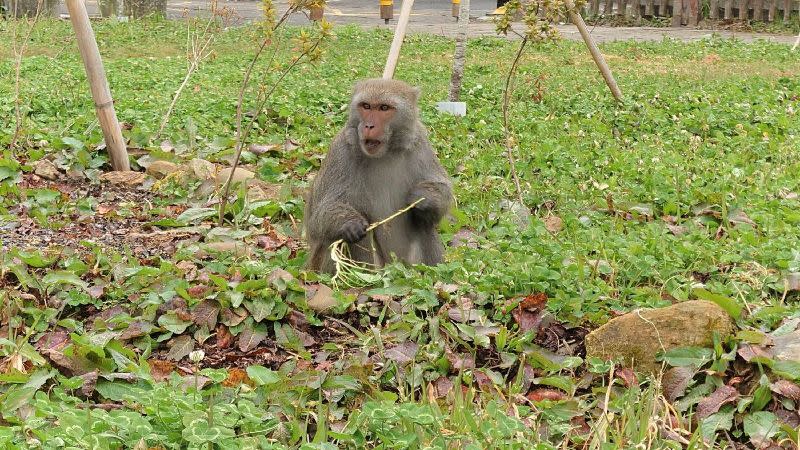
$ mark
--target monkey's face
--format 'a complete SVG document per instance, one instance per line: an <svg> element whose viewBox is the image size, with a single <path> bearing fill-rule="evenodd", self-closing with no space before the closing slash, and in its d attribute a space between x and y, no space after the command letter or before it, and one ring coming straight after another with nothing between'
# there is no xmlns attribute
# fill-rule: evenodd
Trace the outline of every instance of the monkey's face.
<svg viewBox="0 0 800 450"><path fill-rule="evenodd" d="M392 129L391 125L396 113L396 107L388 102L378 102L376 103L364 101L357 104L357 109L359 120L358 129L359 145L361 150L367 157L378 158L384 155L387 151L389 141L391 137Z"/></svg>

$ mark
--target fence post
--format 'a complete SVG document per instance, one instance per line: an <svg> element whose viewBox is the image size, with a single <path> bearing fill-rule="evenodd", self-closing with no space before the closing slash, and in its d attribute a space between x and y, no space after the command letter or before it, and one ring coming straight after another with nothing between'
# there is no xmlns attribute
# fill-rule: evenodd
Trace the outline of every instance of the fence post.
<svg viewBox="0 0 800 450"><path fill-rule="evenodd" d="M682 17L683 9L682 5L683 1L681 0L673 0L672 23L671 22L672 27L680 27L682 24Z"/></svg>
<svg viewBox="0 0 800 450"><path fill-rule="evenodd" d="M748 18L748 0L739 0L739 14L738 18L741 20L746 21Z"/></svg>

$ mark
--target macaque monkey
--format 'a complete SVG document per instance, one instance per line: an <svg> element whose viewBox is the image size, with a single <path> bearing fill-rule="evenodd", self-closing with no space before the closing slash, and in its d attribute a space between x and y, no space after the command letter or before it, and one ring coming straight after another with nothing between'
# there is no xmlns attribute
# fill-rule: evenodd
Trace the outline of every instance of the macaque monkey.
<svg viewBox="0 0 800 450"><path fill-rule="evenodd" d="M349 244L351 259L381 266L391 261L391 254L408 263L438 264L442 261L444 248L437 231L437 225L449 209L452 198L451 183L432 148L426 130L418 118L419 89L397 80L369 79L356 84L351 101L348 122L334 140L308 195L305 216L305 226L309 249L309 269L332 273L335 268L330 256L330 245L341 238ZM374 230L372 240L365 231L369 224L384 219L421 198L425 198L410 210Z"/></svg>

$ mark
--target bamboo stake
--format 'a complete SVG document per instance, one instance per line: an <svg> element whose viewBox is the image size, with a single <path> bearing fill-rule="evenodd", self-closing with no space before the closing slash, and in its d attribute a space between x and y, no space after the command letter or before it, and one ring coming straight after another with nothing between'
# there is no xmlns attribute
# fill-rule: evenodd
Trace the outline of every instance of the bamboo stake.
<svg viewBox="0 0 800 450"><path fill-rule="evenodd" d="M83 60L96 110L96 114L103 133L112 168L117 171L128 171L130 168L127 151L114 108L113 102L100 55L93 31L90 24L88 14L83 0L65 0L76 37L80 53Z"/></svg>
<svg viewBox="0 0 800 450"><path fill-rule="evenodd" d="M400 51L405 35L414 1L412 0L404 0L402 6L400 15L391 46L383 74L383 79L392 79L394 74L399 57Z"/></svg>
<svg viewBox="0 0 800 450"><path fill-rule="evenodd" d="M564 0L569 13L571 21L575 24L579 31L603 77L612 94L617 101L622 101L622 94L612 74L610 69L589 33L582 17L575 10L575 6L573 0Z"/></svg>

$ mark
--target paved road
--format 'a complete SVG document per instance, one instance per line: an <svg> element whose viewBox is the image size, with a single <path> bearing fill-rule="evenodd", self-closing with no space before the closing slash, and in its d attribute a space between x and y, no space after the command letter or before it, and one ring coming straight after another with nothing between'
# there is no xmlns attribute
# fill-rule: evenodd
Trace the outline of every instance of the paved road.
<svg viewBox="0 0 800 450"><path fill-rule="evenodd" d="M676 28L628 27L599 27L591 27L592 36L599 42L619 40L659 41L667 37L684 41L698 40L711 34L712 30L683 27ZM452 37L456 31L456 21L451 15L451 0L416 0L409 27L409 33L421 32ZM328 0L328 7L325 12L326 19L336 24L356 24L370 28L394 28L396 20L392 21L387 25L379 17L378 0ZM495 9L496 0L471 0L472 11L469 32L471 36L494 35L494 26L486 15ZM230 8L235 11L239 24L261 17L260 1L237 1L219 0L219 6ZM208 14L208 0L168 0L168 16L178 18L188 11L192 15ZM718 34L725 37L735 37L744 41L763 39L791 45L794 41L794 36L738 32L718 30ZM575 40L581 39L574 25L558 25L559 30L564 38ZM307 17L302 14L295 14L289 22L295 24L309 23ZM90 14L97 14L96 0L86 0ZM280 13L286 10L288 0L275 0ZM395 0L395 20L399 15L400 6L403 0Z"/></svg>

